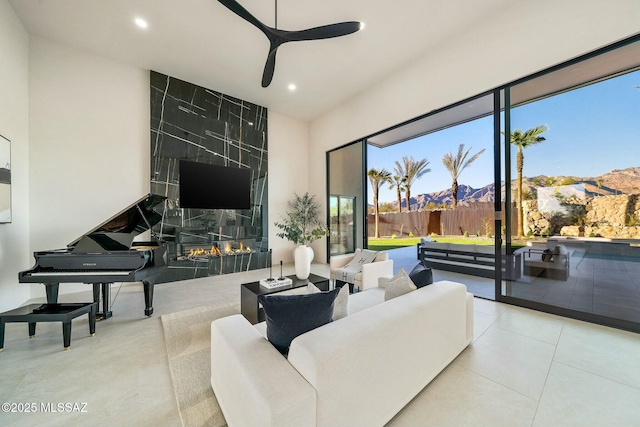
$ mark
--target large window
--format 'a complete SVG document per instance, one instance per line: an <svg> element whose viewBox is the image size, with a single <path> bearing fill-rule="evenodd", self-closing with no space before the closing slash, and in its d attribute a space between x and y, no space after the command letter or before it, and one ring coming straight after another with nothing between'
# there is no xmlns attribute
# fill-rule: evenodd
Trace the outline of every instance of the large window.
<svg viewBox="0 0 640 427"><path fill-rule="evenodd" d="M510 156L505 159L505 166L510 172L511 215L517 219L517 225L508 236L509 241L524 239L528 244L518 251L522 254L522 277L516 281L504 281L500 289L502 300L597 322L640 331L640 188L640 42L635 41L573 63L506 88L511 107L507 109Z"/></svg>
<svg viewBox="0 0 640 427"><path fill-rule="evenodd" d="M640 145L640 35L598 51L367 137L369 157L366 163L357 158L363 148L359 144L354 170L379 176L385 183L378 186L378 204L374 203L372 180L348 178L344 169L330 172L332 204L335 218L333 252L338 253L351 232L345 225L350 222L337 213L341 198L357 193L354 216L360 228L359 214L369 217L368 232L356 232L356 246L365 245L368 237L394 240L427 237L446 243L449 238L457 251L478 250L469 246L483 239L495 248L495 263L502 266L489 279L474 271L459 272L434 267L434 278L464 282L475 295L603 324L640 331ZM457 207L453 207L451 178L442 160L463 143L475 153L485 148L484 157L466 170L457 184L464 189L458 194ZM429 173L409 185L402 181L404 156L417 162L427 158ZM396 244L387 244L395 269L415 266L415 241L403 249L392 249ZM336 149L333 165L339 165L346 157ZM360 187L354 192L340 187L354 182ZM472 202L468 194L478 190L485 192ZM363 199L367 183L369 187L368 199Z"/></svg>

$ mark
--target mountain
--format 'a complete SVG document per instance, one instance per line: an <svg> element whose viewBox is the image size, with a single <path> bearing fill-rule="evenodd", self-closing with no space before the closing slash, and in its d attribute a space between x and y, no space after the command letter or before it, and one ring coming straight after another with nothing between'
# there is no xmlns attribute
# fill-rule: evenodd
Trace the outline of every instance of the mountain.
<svg viewBox="0 0 640 427"><path fill-rule="evenodd" d="M541 186L551 187L550 186L574 184L583 184L588 195L640 194L640 167L633 167L621 170L614 170L595 177L555 176L540 175L532 177L523 177L523 192L530 192ZM476 189L463 184L459 184L458 195L458 205L464 205L480 202L493 202L495 198L495 188L493 182L481 188ZM412 210L422 210L430 203L451 205L452 201L451 190L449 189L418 195L411 197L411 204ZM515 175L512 179L512 198L515 199L516 191ZM505 187L503 182L501 189L502 200L505 196ZM406 201L403 196L402 203L402 209L406 209ZM395 209L397 206L397 200L390 203Z"/></svg>

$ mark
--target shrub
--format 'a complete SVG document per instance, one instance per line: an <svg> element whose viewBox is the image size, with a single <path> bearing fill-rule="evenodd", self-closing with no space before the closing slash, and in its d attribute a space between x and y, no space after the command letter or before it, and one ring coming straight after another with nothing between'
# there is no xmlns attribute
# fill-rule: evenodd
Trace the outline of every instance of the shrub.
<svg viewBox="0 0 640 427"><path fill-rule="evenodd" d="M393 239L396 239L397 237L397 236L395 233L391 235L392 240Z"/></svg>
<svg viewBox="0 0 640 427"><path fill-rule="evenodd" d="M487 238L492 238L492 234L491 232L487 232L486 235Z"/></svg>
<svg viewBox="0 0 640 427"><path fill-rule="evenodd" d="M589 237L596 237L595 233L591 232L589 235Z"/></svg>
<svg viewBox="0 0 640 427"><path fill-rule="evenodd" d="M479 229L476 234L477 237L480 237L481 236L481 232Z"/></svg>
<svg viewBox="0 0 640 427"><path fill-rule="evenodd" d="M433 231L430 235L431 237L435 237L436 235L435 231L434 233Z"/></svg>
<svg viewBox="0 0 640 427"><path fill-rule="evenodd" d="M527 231L526 236L531 237L533 236L533 234L532 230L528 230L528 233Z"/></svg>
<svg viewBox="0 0 640 427"><path fill-rule="evenodd" d="M411 231L408 233L408 237L414 237L414 235Z"/></svg>
<svg viewBox="0 0 640 427"><path fill-rule="evenodd" d="M465 237L469 237L469 232L467 231L465 231L463 235Z"/></svg>

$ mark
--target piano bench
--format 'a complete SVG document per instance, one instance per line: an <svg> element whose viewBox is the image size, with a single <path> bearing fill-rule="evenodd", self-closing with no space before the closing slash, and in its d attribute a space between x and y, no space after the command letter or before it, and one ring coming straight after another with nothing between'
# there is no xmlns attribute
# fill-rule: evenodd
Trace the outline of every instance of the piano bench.
<svg viewBox="0 0 640 427"><path fill-rule="evenodd" d="M3 350L4 343L5 323L25 322L29 324L29 336L31 339L35 335L36 323L41 322L62 322L64 350L66 350L70 347L71 333L71 323L72 319L88 313L89 321L89 326L91 337L95 334L96 315L98 308L98 302L91 303L67 303L45 304L33 304L2 313L0 313L0 351Z"/></svg>

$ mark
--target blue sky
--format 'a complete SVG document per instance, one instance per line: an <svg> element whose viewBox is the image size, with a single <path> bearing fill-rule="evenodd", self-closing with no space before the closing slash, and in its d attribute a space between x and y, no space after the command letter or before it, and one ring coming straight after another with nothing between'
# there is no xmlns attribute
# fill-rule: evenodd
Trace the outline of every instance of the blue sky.
<svg viewBox="0 0 640 427"><path fill-rule="evenodd" d="M524 176L549 175L597 176L613 169L621 169L640 165L640 88L640 70L625 75L513 109L511 113L512 128L525 130L540 125L545 125L550 129L543 134L545 142L525 149ZM463 172L458 182L476 188L483 187L493 181L493 128L492 117L487 117L382 149L368 146L368 168L385 168L393 173L395 159L401 162L402 156L412 156L416 159L428 158L431 172L427 173L411 187L412 196L424 193L449 189L451 185L451 176L440 160L448 152L456 153L459 145L464 142L465 148L472 147L471 154L485 148L485 153ZM380 202L387 202L396 200L395 190L389 190L385 184L380 191ZM369 203L373 201L369 190Z"/></svg>

